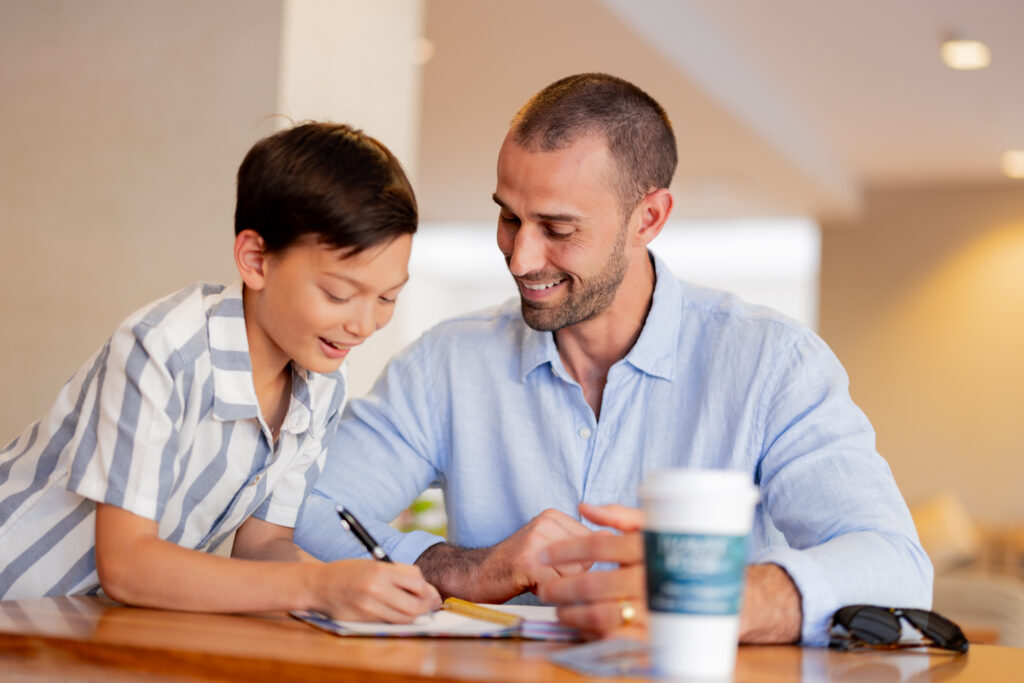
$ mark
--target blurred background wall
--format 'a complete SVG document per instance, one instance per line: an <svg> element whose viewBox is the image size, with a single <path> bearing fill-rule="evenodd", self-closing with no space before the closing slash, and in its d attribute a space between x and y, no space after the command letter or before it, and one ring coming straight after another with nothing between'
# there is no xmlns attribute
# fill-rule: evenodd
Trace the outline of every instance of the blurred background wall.
<svg viewBox="0 0 1024 683"><path fill-rule="evenodd" d="M6 0L0 3L0 330L0 441L6 442L46 410L59 387L131 310L196 280L229 281L236 278L230 255L235 169L252 142L295 119L326 118L354 123L389 144L413 175L425 224L414 251L414 278L404 304L418 310L435 302L440 312L470 301L458 293L485 279L472 270L448 289L427 278L469 263L437 245L445 232L487 245L492 240L494 163L508 120L527 97L554 79L578 71L606 70L634 81L664 104L678 132L681 159L674 185L678 234L727 234L738 222L812 224L813 260L789 262L764 249L762 260L809 288L816 310L809 317L849 370L852 394L877 427L879 445L910 503L952 490L975 516L996 523L1024 523L1024 499L1015 490L1024 473L1024 360L1024 199L1019 181L1002 176L998 157L1005 148L1024 147L1024 96L1016 82L1024 64L1024 46L1013 31L1024 23L1024 6L1011 0L822 3L811 0L584 0L497 2L462 0ZM352 357L352 381L363 392L386 359L418 329L397 321ZM953 72L938 61L939 43L951 32L968 32L992 44L992 65L978 72ZM700 276L700 259L684 261L696 242L664 240L665 249L677 251L679 277ZM480 291L501 299L513 290L490 280ZM735 258L736 283L758 268ZM744 296L756 299L772 287L756 283Z"/></svg>

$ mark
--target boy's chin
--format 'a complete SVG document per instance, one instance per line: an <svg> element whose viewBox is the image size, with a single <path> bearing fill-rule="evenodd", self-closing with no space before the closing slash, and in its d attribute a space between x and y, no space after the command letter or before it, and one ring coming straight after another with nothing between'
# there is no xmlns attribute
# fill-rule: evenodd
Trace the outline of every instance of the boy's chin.
<svg viewBox="0 0 1024 683"><path fill-rule="evenodd" d="M345 357L336 359L328 358L321 356L313 358L301 358L297 357L293 358L293 362L300 367L310 372L321 374L331 374L339 369L347 357L347 354Z"/></svg>

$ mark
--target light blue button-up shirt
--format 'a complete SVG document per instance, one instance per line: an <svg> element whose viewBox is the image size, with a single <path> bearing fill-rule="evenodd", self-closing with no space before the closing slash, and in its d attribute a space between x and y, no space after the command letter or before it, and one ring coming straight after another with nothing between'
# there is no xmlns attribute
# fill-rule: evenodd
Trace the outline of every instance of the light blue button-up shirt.
<svg viewBox="0 0 1024 683"><path fill-rule="evenodd" d="M361 555L364 549L340 529L333 507L336 501L350 508L396 560L411 562L440 538L421 532L401 534L386 524L431 483L444 488L450 542L465 547L490 546L506 538L548 507L578 518L577 503L638 505L638 484L651 472L679 466L747 470L761 492L750 543L750 561L776 563L785 568L803 594L803 642L824 645L829 617L839 606L855 603L929 607L933 572L887 464L875 450L874 431L849 396L847 376L832 352L817 335L773 311L744 303L731 295L679 282L655 256L657 278L651 309L635 346L609 370L599 421L560 359L552 333L535 331L524 324L517 301L441 323L393 359L367 398L349 403L323 472L295 528L298 542L321 559Z"/></svg>

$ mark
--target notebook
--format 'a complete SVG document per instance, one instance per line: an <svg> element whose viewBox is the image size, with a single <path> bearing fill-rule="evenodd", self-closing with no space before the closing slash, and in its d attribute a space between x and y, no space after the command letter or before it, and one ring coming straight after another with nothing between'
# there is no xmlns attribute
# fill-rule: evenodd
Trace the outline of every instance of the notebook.
<svg viewBox="0 0 1024 683"><path fill-rule="evenodd" d="M406 637L485 638L520 638L532 640L561 641L580 641L579 631L558 622L554 607L530 605L484 605L519 617L523 620L517 625L508 626L478 619L444 610L421 616L409 624L398 624L334 620L316 612L308 611L291 611L292 616L315 627L340 636Z"/></svg>

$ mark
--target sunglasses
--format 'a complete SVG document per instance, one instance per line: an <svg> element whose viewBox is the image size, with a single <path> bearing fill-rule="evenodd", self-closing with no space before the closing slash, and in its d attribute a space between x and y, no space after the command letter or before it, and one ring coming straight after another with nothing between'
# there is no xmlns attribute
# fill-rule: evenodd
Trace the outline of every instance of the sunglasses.
<svg viewBox="0 0 1024 683"><path fill-rule="evenodd" d="M931 646L963 653L968 651L968 642L962 631L955 623L936 613L927 610L911 608L893 608L869 605L851 605L839 609L832 617L829 647L844 651L862 648L887 649L922 647ZM905 620L931 641L918 643L900 642L902 627L901 620Z"/></svg>

